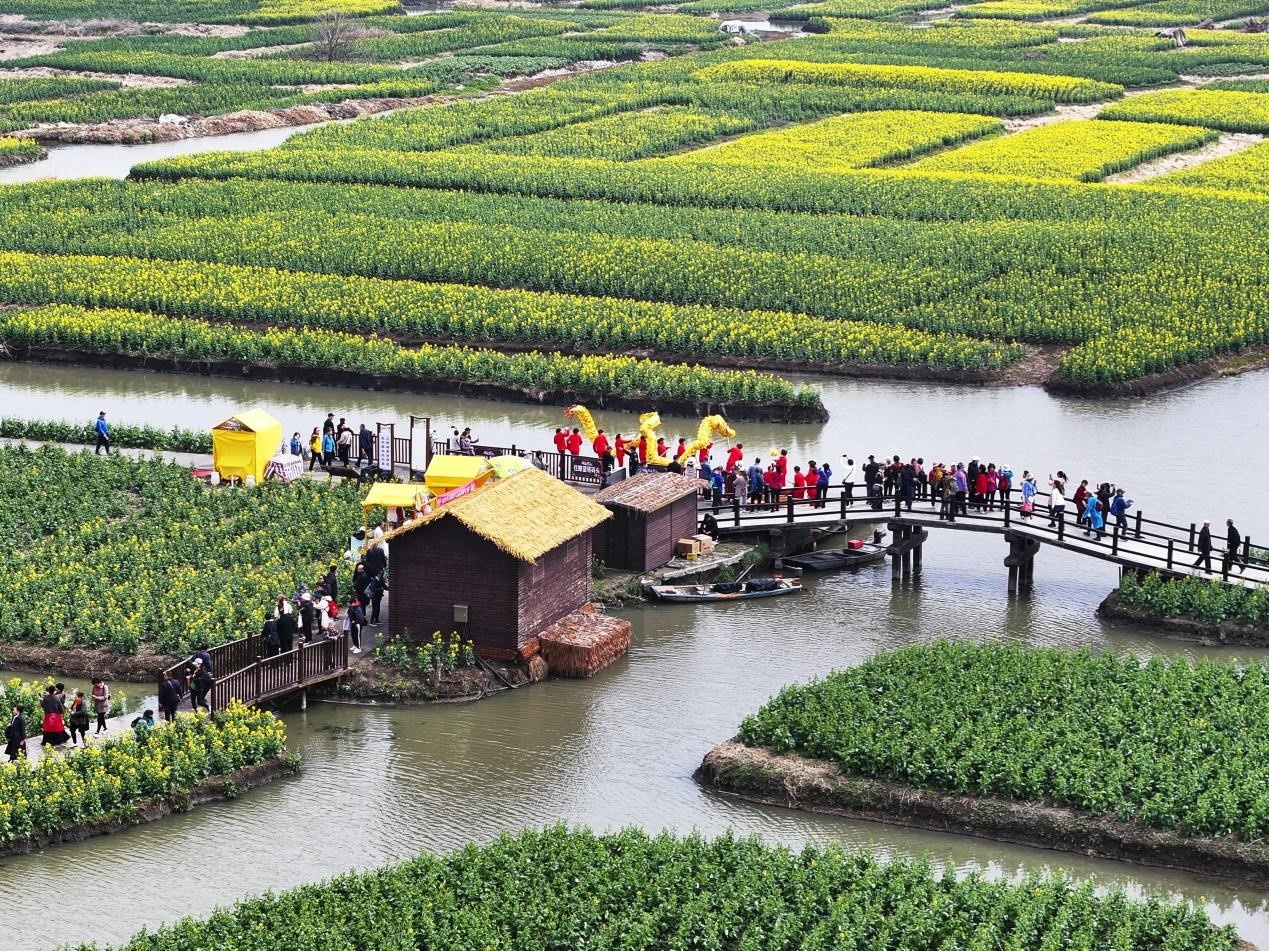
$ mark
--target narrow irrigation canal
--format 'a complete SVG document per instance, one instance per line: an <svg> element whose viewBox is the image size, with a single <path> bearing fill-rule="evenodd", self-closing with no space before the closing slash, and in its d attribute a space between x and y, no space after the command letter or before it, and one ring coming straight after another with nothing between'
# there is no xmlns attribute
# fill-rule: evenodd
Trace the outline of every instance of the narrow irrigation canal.
<svg viewBox="0 0 1269 951"><path fill-rule="evenodd" d="M887 569L813 578L801 597L731 606L633 609L634 643L630 655L589 682L554 681L474 703L405 710L316 703L286 718L293 745L307 762L301 775L154 825L0 864L0 891L10 894L62 894L70 869L76 884L53 916L15 916L6 927L6 947L47 948L63 942L120 940L142 926L206 911L242 896L494 836L501 830L561 820L610 829L628 824L716 834L730 828L789 843L834 841L1006 875L1052 867L1149 895L1179 895L1202 903L1216 921L1235 923L1248 940L1269 948L1269 916L1264 893L1252 886L968 838L751 806L703 792L690 777L704 754L781 685L939 635L1207 656L1266 657L1265 652L1203 648L1103 626L1092 613L1115 581L1113 568L1048 551L1039 556L1034 597L1011 601L1005 594L1004 546L999 539L956 533L932 538L919 584L895 589ZM739 438L752 450L786 445L799 461L886 452L950 459L978 455L1004 464L1123 483L1147 514L1175 519L1238 517L1243 533L1269 540L1269 508L1254 488L1269 465L1265 425L1248 409L1269 405L1269 373L1210 383L1148 401L1096 402L1055 399L1036 389L956 389L835 381L823 384L832 420L823 426L744 425ZM88 419L104 408L120 421L205 427L244 405L258 405L305 434L330 411L367 423L430 412L439 425L469 426L488 443L545 446L561 417L558 409L320 388L2 364L0 368L0 407L34 417ZM597 412L598 423L610 431L629 428L631 415ZM666 436L694 428L695 421L669 419ZM91 900L103 888L111 892L108 904Z"/></svg>

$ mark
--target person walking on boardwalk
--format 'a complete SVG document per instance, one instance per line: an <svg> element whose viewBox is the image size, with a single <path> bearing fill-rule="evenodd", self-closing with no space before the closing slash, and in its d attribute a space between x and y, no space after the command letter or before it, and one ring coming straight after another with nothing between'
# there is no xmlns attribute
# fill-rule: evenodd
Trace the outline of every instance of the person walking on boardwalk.
<svg viewBox="0 0 1269 951"><path fill-rule="evenodd" d="M331 564L327 572L321 579L321 586L332 601L338 602L339 594L337 572L335 564Z"/></svg>
<svg viewBox="0 0 1269 951"><path fill-rule="evenodd" d="M322 457L322 464L327 467L332 466L335 460L336 446L336 441L334 435L328 432L323 434L321 443Z"/></svg>
<svg viewBox="0 0 1269 951"><path fill-rule="evenodd" d="M101 410L95 422L94 427L96 439L96 445L95 454L99 454L104 447L108 456L110 453L110 446L111 442L110 435L109 426L106 419L106 412Z"/></svg>
<svg viewBox="0 0 1269 951"><path fill-rule="evenodd" d="M181 681L173 675L161 682L158 693L158 702L166 722L173 722L183 694L183 687Z"/></svg>
<svg viewBox="0 0 1269 951"><path fill-rule="evenodd" d="M1013 487L1014 476L1014 472L1008 464L1003 464L997 472L997 484L999 497L1003 508L1007 508L1010 503L1010 494Z"/></svg>
<svg viewBox="0 0 1269 951"><path fill-rule="evenodd" d="M955 522L957 499L958 494L954 474L945 471L940 477L934 491L939 495L941 502L939 518L950 522Z"/></svg>
<svg viewBox="0 0 1269 951"><path fill-rule="evenodd" d="M336 441L338 455L341 465L348 467L351 463L351 454L355 439L354 434L351 428L341 424Z"/></svg>
<svg viewBox="0 0 1269 951"><path fill-rule="evenodd" d="M19 756L26 756L26 725L24 716L20 706L14 705L11 710L11 719L6 727L5 734L6 743L5 752L10 762L15 762Z"/></svg>
<svg viewBox="0 0 1269 951"><path fill-rule="evenodd" d="M1123 489L1116 489L1115 496L1110 500L1109 513L1114 520L1112 532L1126 537L1128 532L1127 523L1127 511L1133 504L1132 500L1127 499Z"/></svg>
<svg viewBox="0 0 1269 951"><path fill-rule="evenodd" d="M76 690L71 703L68 721L72 746L79 746L81 739L83 745L87 747L87 732L90 722L87 701L82 690Z"/></svg>
<svg viewBox="0 0 1269 951"><path fill-rule="evenodd" d="M361 632L366 623L366 617L364 609L360 600L355 597L348 610L348 614L345 622L351 641L351 653L362 654L361 641Z"/></svg>
<svg viewBox="0 0 1269 951"><path fill-rule="evenodd" d="M360 467L364 462L367 463L373 462L374 440L374 435L370 429L362 422L357 435L358 443L357 465Z"/></svg>
<svg viewBox="0 0 1269 951"><path fill-rule="evenodd" d="M91 698L96 721L95 736L107 731L106 718L110 709L111 693L103 678L97 677L92 680Z"/></svg>
<svg viewBox="0 0 1269 951"><path fill-rule="evenodd" d="M1093 535L1095 541L1101 541L1103 534L1104 520L1098 499L1095 495L1089 495L1084 502L1085 506L1083 514L1085 527L1084 533L1086 536Z"/></svg>
<svg viewBox="0 0 1269 951"><path fill-rule="evenodd" d="M207 697L213 685L213 679L201 662L194 667L190 682L191 709L196 712L200 707L210 713L211 709Z"/></svg>
<svg viewBox="0 0 1269 951"><path fill-rule="evenodd" d="M49 685L41 703L43 712L42 735L42 746L58 748L65 744L70 737L65 730L64 717L64 704L58 693L55 685Z"/></svg>
<svg viewBox="0 0 1269 951"><path fill-rule="evenodd" d="M818 508L826 508L827 501L828 490L833 474L829 464L826 462L821 464L816 475L816 504Z"/></svg>
<svg viewBox="0 0 1269 951"><path fill-rule="evenodd" d="M1234 524L1232 519L1227 519L1226 549L1223 558L1223 573L1227 574L1236 563L1240 573L1244 573L1246 565L1241 556L1242 536Z"/></svg>
<svg viewBox="0 0 1269 951"><path fill-rule="evenodd" d="M321 463L323 455L323 440L318 428L315 427L310 437L308 446L310 455L308 471L312 472L314 468Z"/></svg>
<svg viewBox="0 0 1269 951"><path fill-rule="evenodd" d="M573 428L571 432L567 435L565 444L568 454L575 456L579 456L583 441L579 428Z"/></svg>
<svg viewBox="0 0 1269 951"><path fill-rule="evenodd" d="M1205 520L1198 535L1197 548L1199 555L1194 564L1196 568L1202 567L1206 571L1210 573L1212 569L1211 560L1212 542L1210 528L1211 524L1210 520Z"/></svg>
<svg viewBox="0 0 1269 951"><path fill-rule="evenodd" d="M608 453L610 446L609 440L604 430L599 429L595 438L592 443L592 448L597 458L602 458Z"/></svg>
<svg viewBox="0 0 1269 951"><path fill-rule="evenodd" d="M1085 519L1086 501L1090 494L1088 487L1088 480L1082 480L1076 490L1072 499L1074 506L1077 526L1085 524Z"/></svg>

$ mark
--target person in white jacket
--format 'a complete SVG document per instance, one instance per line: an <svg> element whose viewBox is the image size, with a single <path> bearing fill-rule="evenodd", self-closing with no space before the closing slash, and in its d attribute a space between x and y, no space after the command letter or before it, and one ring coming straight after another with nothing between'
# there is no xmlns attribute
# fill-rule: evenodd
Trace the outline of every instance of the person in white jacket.
<svg viewBox="0 0 1269 951"><path fill-rule="evenodd" d="M846 454L842 454L846 461L843 471L843 475L842 482L844 494L844 502L848 506L853 505L853 491L855 483L856 473L856 468L853 459L849 458Z"/></svg>

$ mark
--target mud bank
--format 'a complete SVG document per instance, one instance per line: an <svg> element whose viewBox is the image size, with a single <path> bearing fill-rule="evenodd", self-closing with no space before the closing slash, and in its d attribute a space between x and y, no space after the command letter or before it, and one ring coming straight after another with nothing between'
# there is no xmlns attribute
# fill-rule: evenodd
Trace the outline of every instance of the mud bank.
<svg viewBox="0 0 1269 951"><path fill-rule="evenodd" d="M0 665L84 679L100 676L110 681L127 681L157 685L163 671L183 658L143 650L134 655L122 655L105 648L77 648L62 649L45 645L22 643L0 643Z"/></svg>
<svg viewBox="0 0 1269 951"><path fill-rule="evenodd" d="M427 675L409 674L363 656L356 659L337 685L320 693L332 699L359 701L372 704L405 705L420 705L482 699L488 695L510 689L492 673L483 668L460 668L450 673L443 673L437 683L428 682ZM504 680L518 687L544 679L546 675L545 663L491 663Z"/></svg>
<svg viewBox="0 0 1269 951"><path fill-rule="evenodd" d="M1263 885L1269 883L1269 844L1205 838L1190 838L1168 831L1093 816L1070 808L971 796L962 796L910 787L887 781L845 776L834 763L746 747L733 738L713 749L693 775L702 785L758 803L978 837L1248 881Z"/></svg>
<svg viewBox="0 0 1269 951"><path fill-rule="evenodd" d="M1172 617L1160 615L1125 605L1120 602L1118 592L1114 591L1105 598L1096 611L1099 616L1110 623L1144 627L1173 638L1197 642L1207 645L1236 645L1263 648L1269 647L1269 629L1253 627L1230 621L1219 622L1214 624L1187 617Z"/></svg>
<svg viewBox="0 0 1269 951"><path fill-rule="evenodd" d="M295 768L287 758L278 757L259 764L243 767L230 774L208 777L187 793L174 793L162 800L146 802L121 811L118 815L61 829L51 834L39 834L0 846L0 857L31 853L59 843L77 842L159 820L176 812L186 812L198 805L235 798L243 792L294 772Z"/></svg>
<svg viewBox="0 0 1269 951"><path fill-rule="evenodd" d="M634 394L629 396L577 392L566 390L540 390L496 384L403 377L365 372L280 365L248 364L224 360L191 360L121 353L107 354L75 350L9 346L9 359L118 369L155 371L262 381L312 384L409 393L431 393L546 405L569 405L580 402L603 409L618 409L645 412L655 408L664 414L692 418L723 413L729 420L797 423L826 421L829 413L822 403L806 405L738 404L723 402L678 400Z"/></svg>
<svg viewBox="0 0 1269 951"><path fill-rule="evenodd" d="M162 121L154 119L115 120L91 125L66 124L44 125L14 133L14 137L29 138L42 142L106 144L138 144L189 139L345 120L393 110L423 106L445 101L445 97L424 96L420 97L349 100L337 103L306 105L257 111L247 110L204 118L185 118L181 121Z"/></svg>

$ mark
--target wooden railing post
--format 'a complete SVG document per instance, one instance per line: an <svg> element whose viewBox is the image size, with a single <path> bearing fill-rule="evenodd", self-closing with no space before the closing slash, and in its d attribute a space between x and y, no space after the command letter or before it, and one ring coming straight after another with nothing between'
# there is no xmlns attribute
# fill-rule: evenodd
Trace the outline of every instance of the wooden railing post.
<svg viewBox="0 0 1269 951"><path fill-rule="evenodd" d="M1112 529L1112 555L1118 555L1119 547L1119 533L1117 527Z"/></svg>
<svg viewBox="0 0 1269 951"><path fill-rule="evenodd" d="M1141 538L1142 530L1142 513L1139 509L1135 516L1135 537L1139 539Z"/></svg>
<svg viewBox="0 0 1269 951"><path fill-rule="evenodd" d="M1170 572L1173 568L1174 556L1174 539L1168 539L1167 568Z"/></svg>
<svg viewBox="0 0 1269 951"><path fill-rule="evenodd" d="M255 665L255 693L253 700L259 698L263 692L263 674L262 657L257 654Z"/></svg>
<svg viewBox="0 0 1269 951"><path fill-rule="evenodd" d="M791 493L787 496L786 503L786 519L788 523L793 523L795 520L794 507L794 500Z"/></svg>
<svg viewBox="0 0 1269 951"><path fill-rule="evenodd" d="M844 487L838 491L840 491L839 499L840 501L840 517L843 521L846 519L847 509L845 488Z"/></svg>
<svg viewBox="0 0 1269 951"><path fill-rule="evenodd" d="M1004 518L1004 524L1008 527L1011 523L1011 506L1007 497L1003 504Z"/></svg>
<svg viewBox="0 0 1269 951"><path fill-rule="evenodd" d="M1058 540L1060 541L1064 540L1065 526L1066 522L1065 517L1065 513L1063 513L1063 517L1058 520L1057 525L1057 532Z"/></svg>
<svg viewBox="0 0 1269 951"><path fill-rule="evenodd" d="M741 504L740 497L738 496L733 499L732 509L733 507L733 519L735 527L739 527L741 516Z"/></svg>
<svg viewBox="0 0 1269 951"><path fill-rule="evenodd" d="M296 684L302 687L306 679L305 670L305 662L306 650L302 641L297 649L298 653L296 664Z"/></svg>
<svg viewBox="0 0 1269 951"><path fill-rule="evenodd" d="M1195 545L1196 525L1192 521L1189 528L1188 550L1193 553Z"/></svg>

